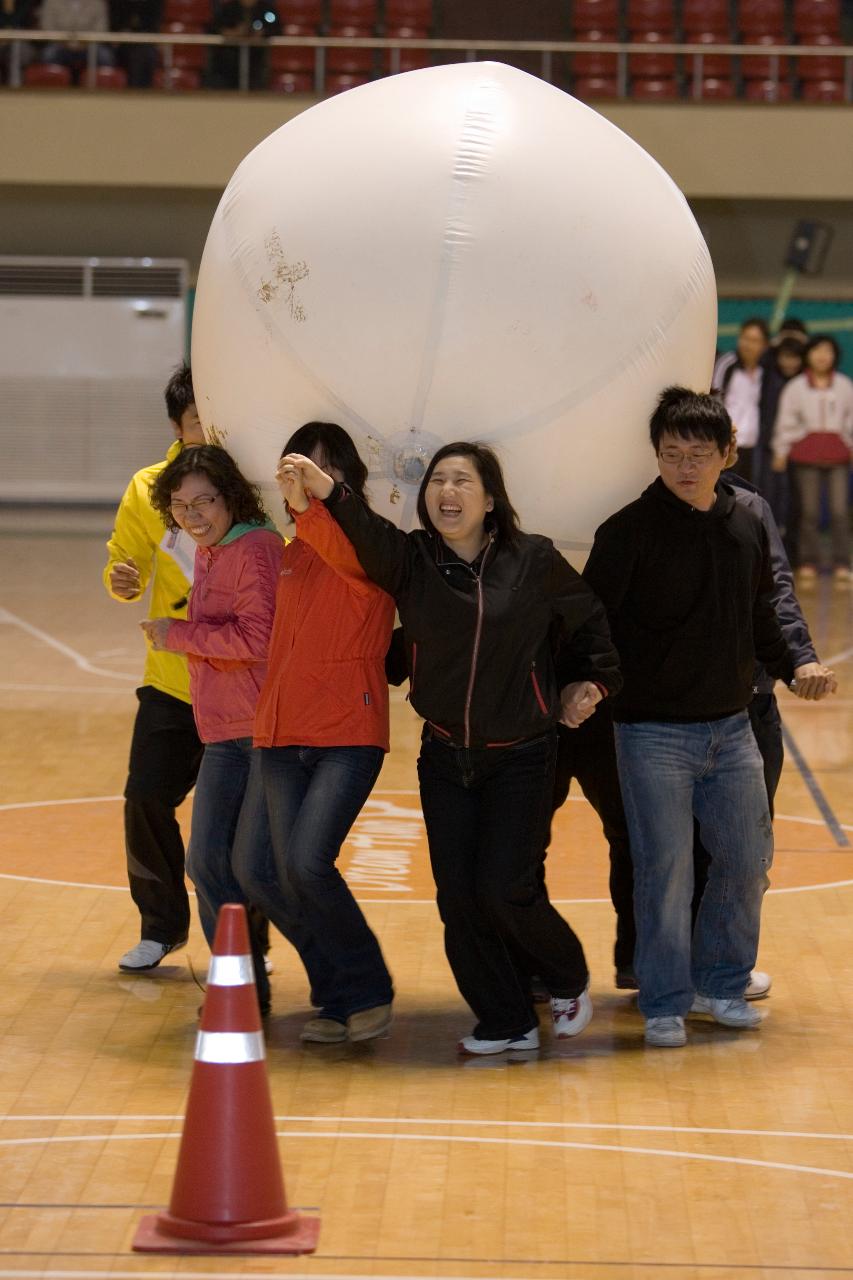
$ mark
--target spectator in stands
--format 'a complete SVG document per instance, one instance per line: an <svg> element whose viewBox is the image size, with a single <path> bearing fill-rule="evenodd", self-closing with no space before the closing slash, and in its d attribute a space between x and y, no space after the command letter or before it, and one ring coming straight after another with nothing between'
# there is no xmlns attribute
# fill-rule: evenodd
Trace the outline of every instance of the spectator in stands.
<svg viewBox="0 0 853 1280"><path fill-rule="evenodd" d="M717 360L713 376L713 386L719 392L737 430L738 446L738 461L735 468L738 474L760 486L761 480L758 455L754 458L759 439L760 419L759 409L763 377L762 359L769 345L769 331L766 323L762 318L752 317L742 322L735 352L726 353Z"/></svg>
<svg viewBox="0 0 853 1280"><path fill-rule="evenodd" d="M853 439L853 382L838 370L840 351L835 339L827 335L815 335L806 348L804 372L791 380L782 393L772 442L774 471L781 472L793 462L793 480L800 502L800 534L799 557L801 581L814 581L821 561L819 525L822 490L826 490L829 505L834 575L837 582L847 584L851 579L850 565L849 477Z"/></svg>
<svg viewBox="0 0 853 1280"><path fill-rule="evenodd" d="M109 31L107 0L42 0L39 21L40 30L47 31L82 33L95 33ZM63 65L69 68L76 82L85 71L89 55L89 46L79 41L64 43L48 43L42 47L42 62ZM106 43L95 46L95 55L98 66L112 66L116 62L112 48Z"/></svg>
<svg viewBox="0 0 853 1280"><path fill-rule="evenodd" d="M257 39L281 34L281 27L275 5L261 0L226 0L217 13L210 27L212 33L240 39ZM209 87L219 89L235 89L240 87L240 47L235 45L212 48L207 79ZM249 87L253 89L264 88L267 76L267 50L256 46L249 49Z"/></svg>
<svg viewBox="0 0 853 1280"><path fill-rule="evenodd" d="M113 31L137 33L160 31L163 12L163 0L110 0L110 26ZM153 44L130 44L118 46L118 61L127 73L128 85L133 88L147 88L151 86L157 63L157 46Z"/></svg>
<svg viewBox="0 0 853 1280"><path fill-rule="evenodd" d="M34 24L34 0L0 0L0 30L29 29ZM12 62L11 53L11 44L0 44L0 77L6 83L9 79L9 69ZM19 66L25 66L32 56L31 45L22 41L19 51Z"/></svg>

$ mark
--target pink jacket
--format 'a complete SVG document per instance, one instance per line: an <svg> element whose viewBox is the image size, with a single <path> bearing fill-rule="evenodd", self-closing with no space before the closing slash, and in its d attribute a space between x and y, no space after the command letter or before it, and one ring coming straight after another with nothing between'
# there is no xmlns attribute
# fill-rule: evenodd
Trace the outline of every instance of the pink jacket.
<svg viewBox="0 0 853 1280"><path fill-rule="evenodd" d="M220 544L196 550L194 579L186 621L173 619L166 637L166 649L188 654L191 698L199 735L205 743L251 737L259 692L266 676L269 641L274 617L276 589L283 548L283 538L270 528L236 524Z"/></svg>

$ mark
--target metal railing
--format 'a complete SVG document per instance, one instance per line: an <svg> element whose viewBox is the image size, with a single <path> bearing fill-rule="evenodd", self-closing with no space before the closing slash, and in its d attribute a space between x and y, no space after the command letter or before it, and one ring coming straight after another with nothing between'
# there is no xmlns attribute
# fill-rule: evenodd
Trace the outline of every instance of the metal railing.
<svg viewBox="0 0 853 1280"><path fill-rule="evenodd" d="M238 90L250 90L250 57L253 49L306 48L314 50L313 80L314 92L321 97L325 91L327 50L343 48L389 51L388 65L382 74L394 74L401 69L401 53L415 51L463 55L457 60L476 61L484 56L529 54L540 55L539 78L554 83L554 56L576 54L617 55L617 97L630 99L629 58L645 55L670 55L694 61L685 78L693 100L703 100L704 59L723 55L738 59L753 57L769 60L769 80L777 86L787 78L784 59L839 59L843 61L844 103L853 103L853 45L776 45L613 42L402 39L367 37L280 36L252 38L202 34L52 31L11 29L0 31L0 47L9 46L8 88L22 88L22 48L27 45L55 43L84 45L87 54L84 82L89 89L97 88L98 46L148 45L163 48L162 67L168 73L174 66L174 48L190 46L238 48ZM170 76L165 75L161 91L171 91Z"/></svg>

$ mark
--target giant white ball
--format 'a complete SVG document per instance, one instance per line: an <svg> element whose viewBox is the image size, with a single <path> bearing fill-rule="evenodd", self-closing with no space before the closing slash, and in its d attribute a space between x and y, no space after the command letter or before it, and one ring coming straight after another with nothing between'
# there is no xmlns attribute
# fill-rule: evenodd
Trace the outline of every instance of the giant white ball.
<svg viewBox="0 0 853 1280"><path fill-rule="evenodd" d="M226 444L248 476L271 494L274 466L288 434L309 419L337 420L353 434L371 470L372 505L408 528L416 523L414 502L423 462L440 443L475 438L497 445L524 528L549 535L582 562L597 523L635 495L655 472L646 425L659 390L674 381L707 391L715 348L716 296L708 250L681 192L653 158L603 117L554 87L503 64L469 63L400 74L326 100L285 124L246 156L223 194L203 254L194 315L192 358L199 411L210 437Z"/></svg>

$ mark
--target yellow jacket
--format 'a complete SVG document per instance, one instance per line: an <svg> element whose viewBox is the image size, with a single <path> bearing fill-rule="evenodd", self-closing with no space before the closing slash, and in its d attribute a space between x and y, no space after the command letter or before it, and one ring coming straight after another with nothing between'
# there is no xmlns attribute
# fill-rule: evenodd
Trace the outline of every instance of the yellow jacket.
<svg viewBox="0 0 853 1280"><path fill-rule="evenodd" d="M132 602L142 597L150 579L152 583L148 617L185 618L193 571L195 544L188 534L166 530L161 517L150 504L149 487L156 476L184 447L178 439L169 449L164 460L137 472L132 478L117 510L114 529L108 544L109 559L103 574L104 585L114 599L129 603L110 590L109 576L112 565L132 558L140 572L141 590ZM149 647L142 682L185 702L190 703L188 667L185 655L164 651L155 651Z"/></svg>

